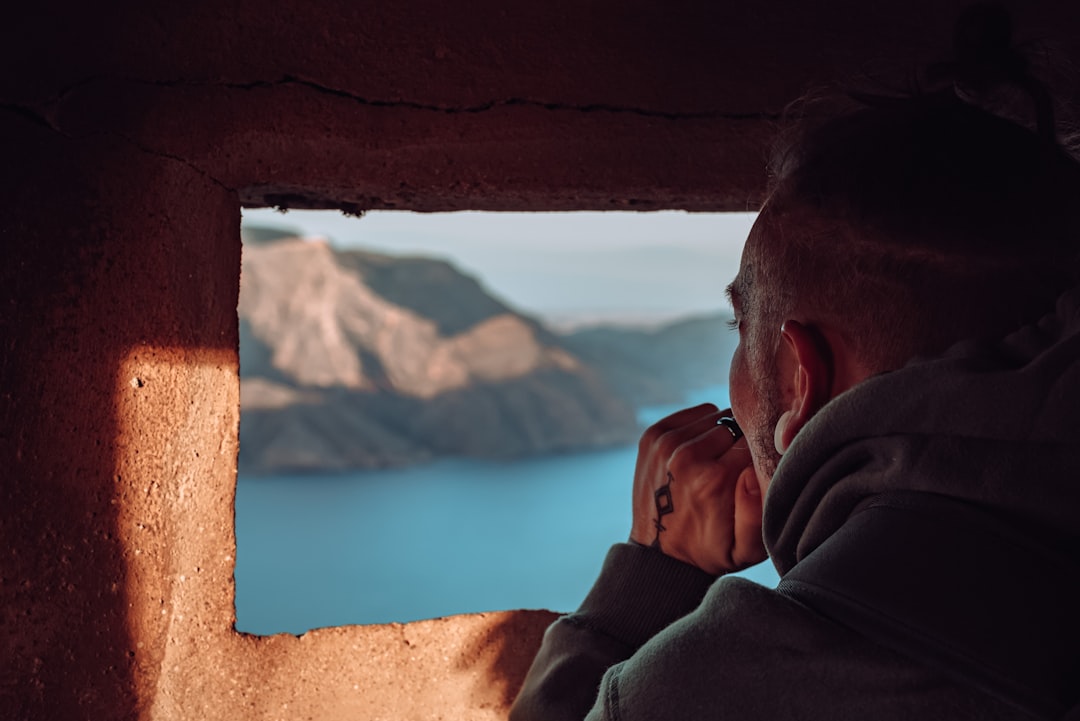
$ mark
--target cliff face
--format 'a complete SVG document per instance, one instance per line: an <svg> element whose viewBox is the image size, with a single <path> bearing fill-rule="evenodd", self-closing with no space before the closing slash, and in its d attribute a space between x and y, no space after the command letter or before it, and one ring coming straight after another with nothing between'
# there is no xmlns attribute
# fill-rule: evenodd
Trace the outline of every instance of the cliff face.
<svg viewBox="0 0 1080 721"><path fill-rule="evenodd" d="M565 335L562 339L564 346L580 360L600 370L611 388L625 400L635 406L676 403L690 390L715 385L727 385L730 361L739 337L726 326L731 316L726 314L716 314L677 321L657 328L645 329L605 326L583 329Z"/></svg>
<svg viewBox="0 0 1080 721"><path fill-rule="evenodd" d="M535 321L512 311L446 262L421 258L394 258L362 251L336 251L325 243L288 240L245 245L239 306L242 375L240 469L250 472L323 470L404 464L439 455L505 457L633 442L639 433L631 406L598 374Z"/></svg>

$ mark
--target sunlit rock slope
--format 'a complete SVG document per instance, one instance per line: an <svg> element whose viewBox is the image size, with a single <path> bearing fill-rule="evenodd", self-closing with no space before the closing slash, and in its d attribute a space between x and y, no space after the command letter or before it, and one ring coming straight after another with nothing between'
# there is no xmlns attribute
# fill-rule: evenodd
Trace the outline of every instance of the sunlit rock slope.
<svg viewBox="0 0 1080 721"><path fill-rule="evenodd" d="M278 472L373 467L409 463L443 455L511 457L633 442L639 432L631 405L592 367L582 362L537 321L515 312L446 262L424 258L399 258L360 251L340 251L323 242L283 239L244 245L240 303L242 406L240 462L243 472Z"/></svg>

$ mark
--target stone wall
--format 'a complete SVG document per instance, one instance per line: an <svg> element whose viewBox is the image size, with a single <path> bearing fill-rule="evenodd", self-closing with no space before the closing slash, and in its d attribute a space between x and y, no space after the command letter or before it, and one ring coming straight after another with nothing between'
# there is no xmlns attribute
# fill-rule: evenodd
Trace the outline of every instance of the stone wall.
<svg viewBox="0 0 1080 721"><path fill-rule="evenodd" d="M0 460L0 719L502 719L552 613L511 611L397 625L324 629L301 636L250 637L233 630L233 524L238 412L237 306L240 206L505 210L630 209L745 210L762 201L765 148L783 106L814 80L874 69L876 60L926 60L946 45L957 2L720 3L661 0L437 3L261 2L38 4L13 11L0 36L0 92L0 132L3 138L0 288ZM1050 28L1075 58L1080 11L1057 3L1018 4L1032 28Z"/></svg>

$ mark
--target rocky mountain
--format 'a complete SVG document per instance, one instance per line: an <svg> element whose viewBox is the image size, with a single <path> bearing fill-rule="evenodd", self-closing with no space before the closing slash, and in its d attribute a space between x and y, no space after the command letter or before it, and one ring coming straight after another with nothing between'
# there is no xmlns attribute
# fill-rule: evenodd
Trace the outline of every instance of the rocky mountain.
<svg viewBox="0 0 1080 721"><path fill-rule="evenodd" d="M493 297L475 280L445 261L418 257L394 257L361 250L337 251L330 244L268 231L245 235L239 308L241 356L241 471L255 473L320 471L408 464L440 456L509 457L628 444L640 436L634 409L646 404L678 402L689 389L725 383L733 337L723 330L724 317L697 318L653 329L596 327L559 335Z"/></svg>
<svg viewBox="0 0 1080 721"><path fill-rule="evenodd" d="M396 258L363 251L337 251L326 243L277 238L244 245L239 309L241 338L241 469L250 473L374 467L407 463L442 455L505 457L631 443L639 433L632 409L592 367L578 359L538 322L516 312L484 291L478 282L443 261L424 258Z"/></svg>
<svg viewBox="0 0 1080 721"><path fill-rule="evenodd" d="M715 385L727 385L729 365L739 337L727 327L731 315L719 314L684 319L653 328L632 328L608 325L582 329L565 334L561 339L565 348L582 361L600 370L610 387L627 402L636 407L661 404L676 403L690 390Z"/></svg>

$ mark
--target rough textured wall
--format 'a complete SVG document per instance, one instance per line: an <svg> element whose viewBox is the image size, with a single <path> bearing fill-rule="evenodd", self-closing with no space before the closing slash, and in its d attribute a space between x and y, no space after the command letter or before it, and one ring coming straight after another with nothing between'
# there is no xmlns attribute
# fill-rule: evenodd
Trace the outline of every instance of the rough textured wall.
<svg viewBox="0 0 1080 721"><path fill-rule="evenodd" d="M71 141L21 117L0 112L0 132L14 147L1 189L12 202L0 221L6 261L1 274L5 350L0 372L4 393L2 450L5 461L0 538L3 542L0 719L499 718L512 697L551 614L545 612L488 614L400 626L328 629L297 637L256 638L233 632L233 514L238 411L237 304L239 259L239 208L236 196L181 162L154 156L113 138Z"/></svg>
<svg viewBox="0 0 1080 721"><path fill-rule="evenodd" d="M5 111L0 133L9 147L2 184L7 205L0 221L6 261L0 269L5 346L2 363L4 476L2 514L4 617L0 716L7 718L123 718L148 704L160 676L181 560L199 534L183 518L197 509L217 552L200 555L207 600L216 600L216 626L228 629L231 580L231 502L237 416L235 303L239 220L234 196L183 164L150 156L112 138L77 143Z"/></svg>
<svg viewBox="0 0 1080 721"><path fill-rule="evenodd" d="M0 76L0 102L37 115L67 135L118 134L150 151L181 159L235 190L245 204L302 207L453 209L647 209L746 210L760 203L764 179L764 148L785 105L814 82L905 69L941 56L950 44L951 23L964 0L753 2L558 0L534 4L479 0L466 5L415 0L387 3L230 0L226 2L70 4L45 1L14 9L0 36L0 63L16 71ZM1070 3L1014 0L1026 37L1056 36L1065 53L1077 53L1080 7Z"/></svg>
<svg viewBox="0 0 1080 721"><path fill-rule="evenodd" d="M325 629L301 637L250 638L232 631L233 498L238 404L236 315L240 204L303 207L451 209L746 209L761 201L764 150L779 111L811 81L934 57L946 45L957 2L728 3L666 0L436 3L253 2L134 3L40 3L9 10L0 38L0 129L2 140L0 239L0 461L0 719L500 718L552 614L541 611L488 614L397 626ZM1080 5L1048 2L1016 3L1033 35L1047 29L1076 58Z"/></svg>

